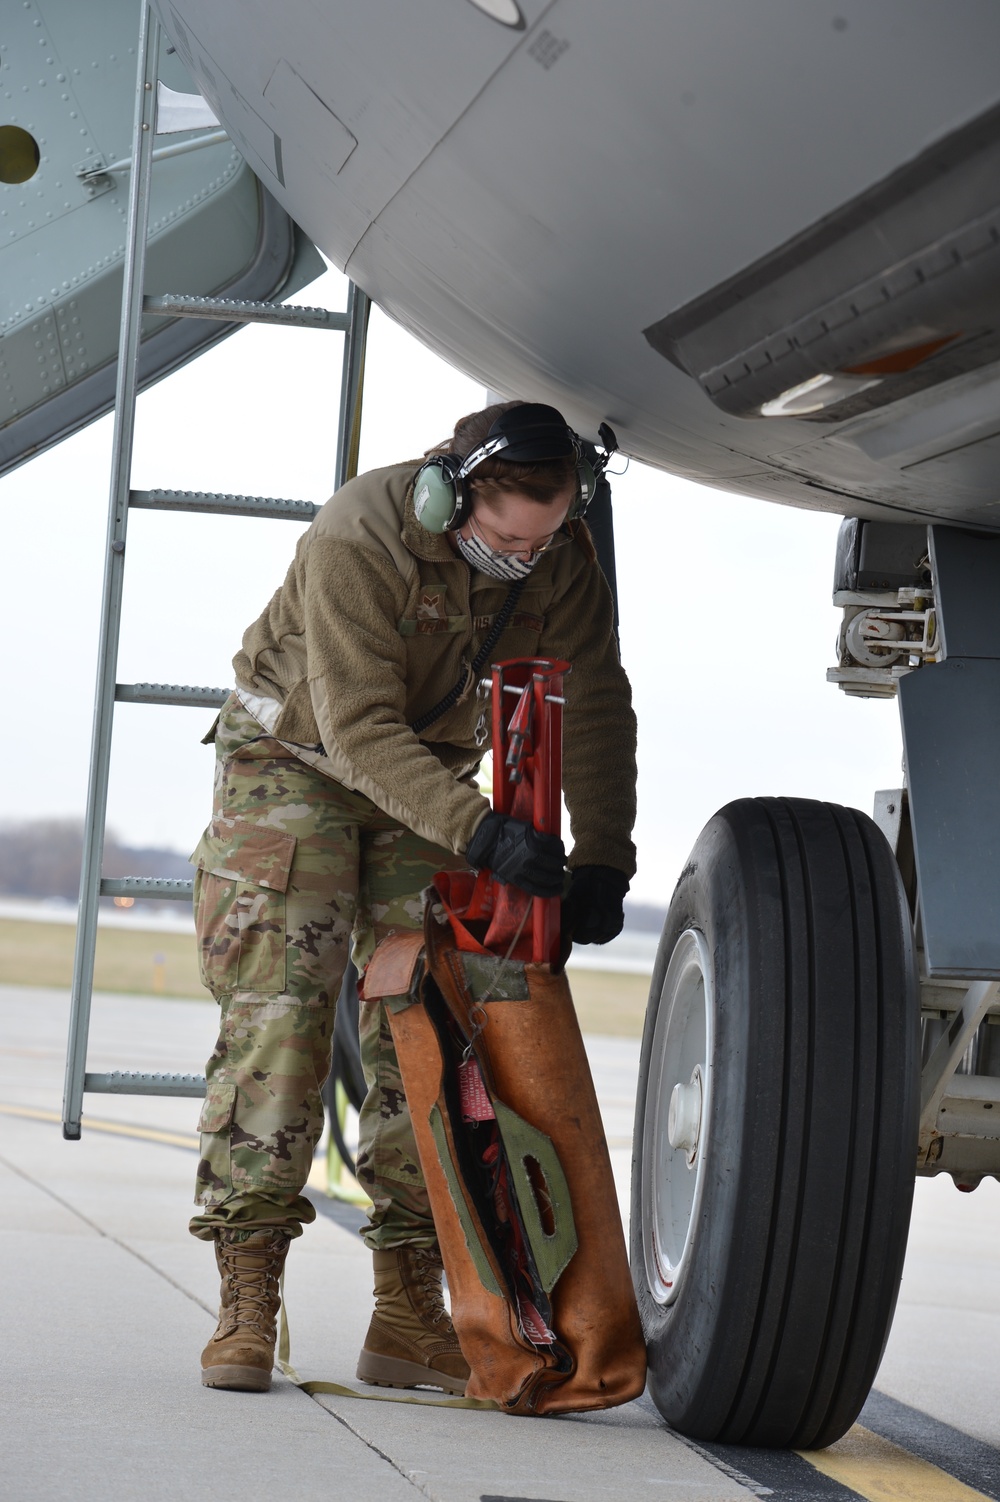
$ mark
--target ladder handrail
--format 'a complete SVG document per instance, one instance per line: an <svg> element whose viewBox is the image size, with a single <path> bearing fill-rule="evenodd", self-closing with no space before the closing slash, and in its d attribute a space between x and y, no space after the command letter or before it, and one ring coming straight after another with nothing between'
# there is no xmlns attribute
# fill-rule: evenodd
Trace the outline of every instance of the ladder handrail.
<svg viewBox="0 0 1000 1502"><path fill-rule="evenodd" d="M110 745L120 622L142 310L142 281L145 258L156 104L155 86L161 25L146 3L142 4L137 55L136 103L133 127L133 168L130 181L117 373L108 524L90 768L88 783L63 1111L63 1136L71 1141L80 1138L85 1071L110 764Z"/></svg>
<svg viewBox="0 0 1000 1502"><path fill-rule="evenodd" d="M344 350L339 411L338 436L335 476L335 488L339 490L346 482L357 474L358 467L366 342L372 300L351 281L348 292L347 322L348 327Z"/></svg>

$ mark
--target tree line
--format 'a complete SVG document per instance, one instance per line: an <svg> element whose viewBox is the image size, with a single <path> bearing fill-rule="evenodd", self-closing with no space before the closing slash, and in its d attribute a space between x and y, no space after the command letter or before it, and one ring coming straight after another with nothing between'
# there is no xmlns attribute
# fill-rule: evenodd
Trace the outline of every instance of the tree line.
<svg viewBox="0 0 1000 1502"><path fill-rule="evenodd" d="M83 820L68 818L53 818L29 821L0 823L0 895L74 900L78 897L83 846ZM175 851L149 847L135 847L122 843L111 830L105 836L103 875L109 877L133 875L190 879L194 869L184 856Z"/></svg>
<svg viewBox="0 0 1000 1502"><path fill-rule="evenodd" d="M55 818L21 822L0 822L0 895L74 900L78 897L83 844L83 820L68 818ZM155 876L189 880L195 871L188 860L177 851L153 847L135 847L122 843L112 831L106 832L102 874L106 877L129 876ZM664 922L665 910L657 906L626 899L626 927L633 931L659 933Z"/></svg>

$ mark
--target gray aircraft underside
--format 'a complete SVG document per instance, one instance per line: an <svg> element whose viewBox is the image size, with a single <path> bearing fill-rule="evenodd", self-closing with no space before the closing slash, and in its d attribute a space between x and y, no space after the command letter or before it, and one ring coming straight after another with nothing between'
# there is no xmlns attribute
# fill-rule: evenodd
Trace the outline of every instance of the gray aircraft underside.
<svg viewBox="0 0 1000 1502"><path fill-rule="evenodd" d="M285 296L319 269L279 208L382 306L442 355L498 391L555 401L588 436L608 419L628 453L674 472L770 500L876 519L936 518L997 529L996 469L1000 438L1000 16L992 0L876 0L831 6L774 0L626 0L614 7L591 0L372 0L363 6L157 0L176 55L163 57L161 75L173 89L199 88L229 133L229 142L156 165L148 291ZM0 187L0 472L107 408L111 401L127 173L80 175L129 153L136 3L102 0L80 32L81 8L69 0L28 0L5 27L0 126L27 130L40 144L36 176ZM144 378L164 373L224 331L217 326L147 319Z"/></svg>
<svg viewBox="0 0 1000 1502"><path fill-rule="evenodd" d="M600 0L370 0L366 5L157 0L156 10L191 75L264 185L333 261L420 338L495 390L554 401L586 433L608 419L630 455L686 476L791 504L884 519L928 517L1000 527L995 472L1000 445L1000 12L992 0L866 0L862 3Z"/></svg>

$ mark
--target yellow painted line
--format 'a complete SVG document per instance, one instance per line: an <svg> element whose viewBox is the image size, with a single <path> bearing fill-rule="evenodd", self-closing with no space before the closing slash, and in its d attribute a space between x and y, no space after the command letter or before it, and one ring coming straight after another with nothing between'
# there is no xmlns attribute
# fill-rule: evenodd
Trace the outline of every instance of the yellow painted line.
<svg viewBox="0 0 1000 1502"><path fill-rule="evenodd" d="M83 1123L84 1129L198 1151L201 1146L198 1135L175 1133L163 1130L130 1125L86 1117ZM48 1110L24 1106L17 1106L0 1103L0 1114L61 1125L61 1114ZM343 1176L354 1186L331 1196L364 1209L372 1203L370 1199L345 1169ZM329 1193L325 1159L320 1155L314 1160L307 1182L310 1187Z"/></svg>
<svg viewBox="0 0 1000 1502"><path fill-rule="evenodd" d="M313 1161L307 1181L308 1187L314 1188L325 1193L328 1187L327 1172L325 1160L318 1155Z"/></svg>
<svg viewBox="0 0 1000 1502"><path fill-rule="evenodd" d="M341 1171L341 1179L331 1192L329 1182L326 1152L321 1150L314 1158L307 1182L308 1186L339 1202L366 1209L373 1203L370 1198L344 1166Z"/></svg>
<svg viewBox="0 0 1000 1502"><path fill-rule="evenodd" d="M193 1150L198 1150L200 1143L198 1135L177 1133L156 1129L128 1125L87 1117L83 1123L85 1130L89 1130ZM51 1111L35 1108L0 1104L0 1114L59 1124L63 1121L61 1115Z"/></svg>
<svg viewBox="0 0 1000 1502"><path fill-rule="evenodd" d="M798 1452L817 1470L872 1502L990 1502L984 1494L967 1486L933 1464L911 1454L859 1425L855 1425L842 1440L824 1450Z"/></svg>

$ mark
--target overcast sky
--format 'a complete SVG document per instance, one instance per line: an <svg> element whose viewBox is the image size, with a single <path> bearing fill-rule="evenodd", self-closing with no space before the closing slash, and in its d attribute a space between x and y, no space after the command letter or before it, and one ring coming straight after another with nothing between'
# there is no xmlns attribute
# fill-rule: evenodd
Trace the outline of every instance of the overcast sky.
<svg viewBox="0 0 1000 1502"><path fill-rule="evenodd" d="M634 464L614 485L623 660L633 682L639 725L638 899L666 902L700 827L715 810L734 797L769 794L817 797L871 810L874 789L900 785L898 710L891 702L850 700L823 678L833 660L837 618L829 595L838 518L730 496ZM0 753L0 820L82 814L85 799L106 523L111 417L1 479L5 728ZM254 327L243 330L140 398L132 486L214 490L325 500L332 489L342 337L333 332ZM119 680L228 685L241 634L281 581L302 527L287 521L184 516L140 511L131 514ZM198 743L213 717L207 710L118 705L108 822L124 842L191 850L210 814L212 752ZM450 433L455 417L484 405L485 391L428 352L375 309L370 334L361 458L363 470L415 455ZM332 270L295 300L343 308L346 283Z"/></svg>

